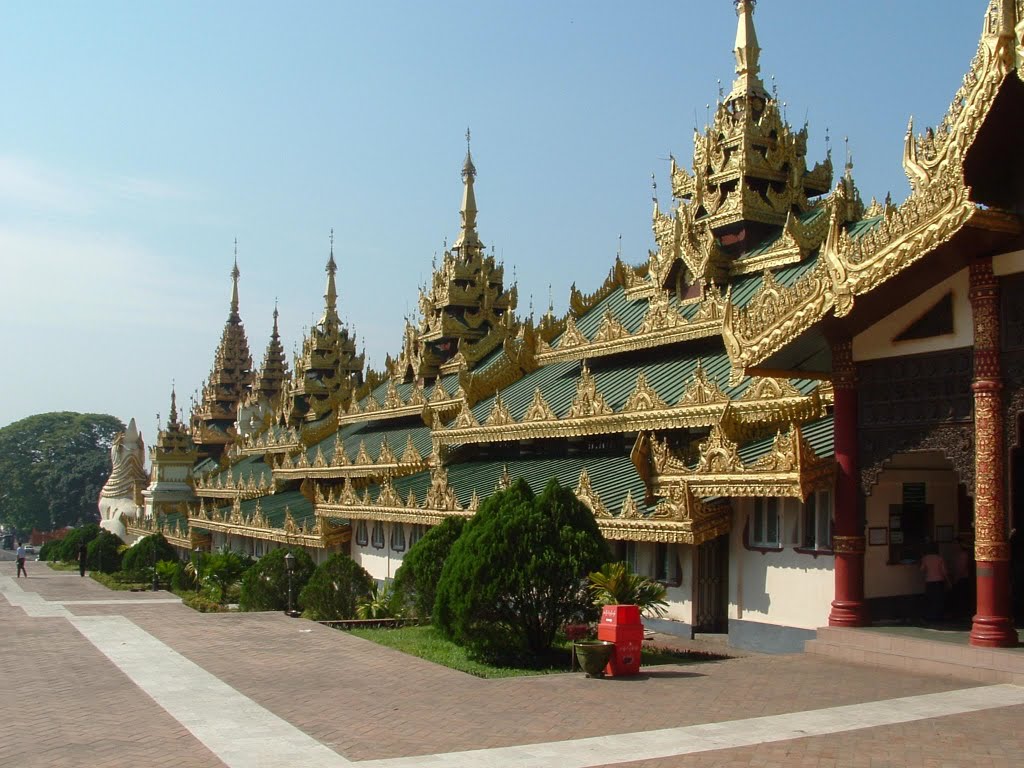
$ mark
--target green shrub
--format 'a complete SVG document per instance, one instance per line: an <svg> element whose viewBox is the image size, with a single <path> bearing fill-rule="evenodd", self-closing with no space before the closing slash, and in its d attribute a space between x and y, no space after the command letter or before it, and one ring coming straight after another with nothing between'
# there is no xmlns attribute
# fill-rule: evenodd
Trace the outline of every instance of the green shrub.
<svg viewBox="0 0 1024 768"><path fill-rule="evenodd" d="M105 530L101 530L97 536L88 543L87 550L87 567L92 571L97 571L109 574L121 570L122 555L120 549L125 544L118 536Z"/></svg>
<svg viewBox="0 0 1024 768"><path fill-rule="evenodd" d="M203 559L200 569L200 576L201 582L207 589L211 597L221 603L225 602L229 592L243 577L247 570L251 570L250 561L239 553L226 549L211 554Z"/></svg>
<svg viewBox="0 0 1024 768"><path fill-rule="evenodd" d="M173 588L173 585L183 567L180 561L176 560L162 560L158 561L155 568L158 578L159 583L168 588Z"/></svg>
<svg viewBox="0 0 1024 768"><path fill-rule="evenodd" d="M58 543L60 547L55 547L53 559L65 561L78 561L79 546L84 543L88 546L99 534L101 527L95 523L91 523L72 530Z"/></svg>
<svg viewBox="0 0 1024 768"><path fill-rule="evenodd" d="M525 653L537 658L549 649L559 628L568 620L589 609L590 599L584 583L587 574L611 559L610 551L597 526L592 513L572 493L552 479L540 497L535 497L526 482L518 479L511 487L488 498L455 543L443 569L434 608L433 621L446 636L482 658L509 658Z"/></svg>
<svg viewBox="0 0 1024 768"><path fill-rule="evenodd" d="M156 533L144 537L139 540L124 553L122 564L123 570L133 572L144 572L153 568L154 563L161 561L178 561L177 552L161 533Z"/></svg>
<svg viewBox="0 0 1024 768"><path fill-rule="evenodd" d="M298 603L308 617L317 620L330 620L351 619L355 617L359 601L369 597L374 586L373 578L360 566L345 554L336 553L317 567L305 585L298 594Z"/></svg>
<svg viewBox="0 0 1024 768"><path fill-rule="evenodd" d="M292 582L293 597L298 596L309 580L316 568L309 555L301 548L280 548L272 551L261 557L243 576L239 604L242 611L255 611L286 610L288 600L288 577L285 565L285 554L290 551L295 558Z"/></svg>
<svg viewBox="0 0 1024 768"><path fill-rule="evenodd" d="M453 545L461 534L466 522L466 517L447 517L442 523L432 528L408 551L395 575L394 589L404 602L411 606L417 616L426 617L430 615L436 598L437 587L443 567Z"/></svg>
<svg viewBox="0 0 1024 768"><path fill-rule="evenodd" d="M60 559L59 555L62 541L57 540L45 542L40 548L38 557L42 561L54 561Z"/></svg>

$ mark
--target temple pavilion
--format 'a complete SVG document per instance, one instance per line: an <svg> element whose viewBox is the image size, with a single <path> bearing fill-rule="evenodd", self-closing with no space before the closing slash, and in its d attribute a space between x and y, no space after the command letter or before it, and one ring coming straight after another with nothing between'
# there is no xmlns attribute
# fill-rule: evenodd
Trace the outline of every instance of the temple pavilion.
<svg viewBox="0 0 1024 768"><path fill-rule="evenodd" d="M352 333L340 320L332 236L322 313L289 368L278 335L278 314L261 366L254 369L240 318L236 259L229 313L210 375L187 420L175 405L151 453L152 473L143 515L127 524L130 536L161 529L181 549L228 546L259 556L278 546L304 546L316 560L345 551L379 580L390 579L425 530L450 516L472 516L484 498L520 477L538 491L552 477L575 490L621 558L669 588L670 612L655 628L680 634L726 632L732 644L771 650L795 650L822 625L854 626L915 616L924 586L918 563L932 545L952 562L961 544L973 552L976 593L971 643L984 646L1016 645L1011 603L1011 531L1024 520L1024 463L1019 449L1024 398L1024 229L1021 217L1024 200L1024 0L993 0L983 12L979 48L940 125L906 133L904 163L913 190L903 203L862 201L850 161L835 169L831 156L807 158L808 128L788 124L778 95L764 87L752 0L736 0L735 79L696 138L692 163L669 162L671 207L652 211L653 247L643 264L615 260L595 293L572 292L567 315L517 316L517 294L478 230L474 162L467 142L458 235L436 266L396 351L381 371L367 370Z"/></svg>

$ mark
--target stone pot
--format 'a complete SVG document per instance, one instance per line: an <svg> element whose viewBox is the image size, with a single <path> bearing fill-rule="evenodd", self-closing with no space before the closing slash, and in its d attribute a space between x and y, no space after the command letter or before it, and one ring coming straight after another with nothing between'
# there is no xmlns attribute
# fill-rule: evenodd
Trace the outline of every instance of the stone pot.
<svg viewBox="0 0 1024 768"><path fill-rule="evenodd" d="M612 642L600 640L582 641L574 643L573 646L576 657L587 677L603 677L605 669L614 651L615 646Z"/></svg>

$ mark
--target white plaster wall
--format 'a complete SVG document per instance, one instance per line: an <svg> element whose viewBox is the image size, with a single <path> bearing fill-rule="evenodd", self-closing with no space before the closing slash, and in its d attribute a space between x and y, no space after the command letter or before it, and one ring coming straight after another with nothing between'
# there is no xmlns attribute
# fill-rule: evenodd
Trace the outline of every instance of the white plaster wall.
<svg viewBox="0 0 1024 768"><path fill-rule="evenodd" d="M993 258L993 273L998 276L1014 274L1024 272L1024 250L995 255Z"/></svg>
<svg viewBox="0 0 1024 768"><path fill-rule="evenodd" d="M867 527L888 527L890 505L902 503L902 484L906 482L924 482L926 486L926 503L933 505L934 525L952 525L956 536L958 488L958 477L954 471L942 468L930 469L924 466L920 468L887 469L880 476L879 481L867 498L865 506ZM889 549L887 545L872 546L868 543L865 556L865 597L870 598L922 593L924 589L924 580L917 564L888 564ZM939 544L940 552L951 566L956 547L955 543ZM933 454L922 452L919 461L924 465L935 461ZM903 463L912 463L914 454L902 454L899 461Z"/></svg>
<svg viewBox="0 0 1024 768"><path fill-rule="evenodd" d="M662 619L692 623L693 553L695 548L685 545L668 545L674 548L679 561L681 580L679 586L667 586L668 613ZM633 565L635 572L650 578L656 574L656 544L652 542L636 542L631 545L635 547L636 561ZM617 548L625 545L623 541L613 542Z"/></svg>
<svg viewBox="0 0 1024 768"><path fill-rule="evenodd" d="M753 499L736 499L736 511L730 541L729 582L729 618L739 620L806 629L813 629L826 624L834 594L834 557L828 554L814 555L794 551L799 542L799 519L795 511L783 515L783 549L779 552L763 552L747 550L744 539L747 520L753 509Z"/></svg>
<svg viewBox="0 0 1024 768"><path fill-rule="evenodd" d="M383 549L374 548L371 543L361 546L356 543L354 536L358 521L353 521L353 539L351 543L351 557L369 573L374 580L381 581L394 578L395 573L400 566L409 546L409 536L411 532L411 526L406 525L406 550L402 552L396 552L390 548L391 536L393 523L384 523L384 531L385 537ZM368 532L371 534L370 541L372 541L372 533L373 521L367 521Z"/></svg>
<svg viewBox="0 0 1024 768"><path fill-rule="evenodd" d="M968 294L969 282L968 270L964 269L947 279L926 290L860 334L853 338L853 360L860 361L960 348L973 344L973 323ZM948 292L953 293L954 333L923 339L896 342L892 340L920 317Z"/></svg>

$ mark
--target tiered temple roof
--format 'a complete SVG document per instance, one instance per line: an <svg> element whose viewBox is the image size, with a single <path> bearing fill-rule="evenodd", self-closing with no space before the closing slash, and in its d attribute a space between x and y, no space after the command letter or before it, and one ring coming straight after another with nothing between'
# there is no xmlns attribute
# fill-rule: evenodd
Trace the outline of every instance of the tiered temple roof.
<svg viewBox="0 0 1024 768"><path fill-rule="evenodd" d="M295 361L291 385L286 390L281 409L281 422L293 427L305 425L324 419L349 403L353 391L362 384L364 355L357 353L355 337L341 321L338 313L336 281L337 266L334 259L332 230L330 255L325 269L327 273L324 312L320 320L312 326L304 340L301 353Z"/></svg>
<svg viewBox="0 0 1024 768"><path fill-rule="evenodd" d="M195 405L192 415L192 437L201 454L218 458L234 437L238 406L246 395L252 381L252 363L244 328L239 313L238 283L240 274L236 255L232 273L232 294L228 319L225 324L209 378L202 388L200 399Z"/></svg>

